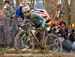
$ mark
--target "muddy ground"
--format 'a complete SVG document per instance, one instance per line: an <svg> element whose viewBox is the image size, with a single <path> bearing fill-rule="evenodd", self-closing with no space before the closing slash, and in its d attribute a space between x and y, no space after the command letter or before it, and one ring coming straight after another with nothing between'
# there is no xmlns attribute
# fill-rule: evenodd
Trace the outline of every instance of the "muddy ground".
<svg viewBox="0 0 75 57"><path fill-rule="evenodd" d="M75 54L73 53L66 53L58 52L54 52L48 51L50 52L43 50L44 51L36 50L31 50L19 51L15 51L17 50L12 51L6 50L8 51L0 51L0 57L75 57Z"/></svg>

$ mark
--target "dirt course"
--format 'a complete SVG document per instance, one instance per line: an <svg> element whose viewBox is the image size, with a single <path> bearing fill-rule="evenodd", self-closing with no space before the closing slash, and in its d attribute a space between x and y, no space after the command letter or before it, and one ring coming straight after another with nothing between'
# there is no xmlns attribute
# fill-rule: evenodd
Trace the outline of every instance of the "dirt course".
<svg viewBox="0 0 75 57"><path fill-rule="evenodd" d="M21 52L17 51L0 51L0 57L75 57L75 54L73 53L68 53L56 52L49 52L36 50L27 50L25 51L19 51Z"/></svg>

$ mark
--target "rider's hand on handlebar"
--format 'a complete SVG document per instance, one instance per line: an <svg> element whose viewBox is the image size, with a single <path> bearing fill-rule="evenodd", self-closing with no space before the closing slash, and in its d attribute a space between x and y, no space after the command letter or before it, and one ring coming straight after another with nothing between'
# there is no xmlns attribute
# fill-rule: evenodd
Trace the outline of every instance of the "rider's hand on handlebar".
<svg viewBox="0 0 75 57"><path fill-rule="evenodd" d="M19 29L20 31L24 31L23 28L22 30L20 26Z"/></svg>

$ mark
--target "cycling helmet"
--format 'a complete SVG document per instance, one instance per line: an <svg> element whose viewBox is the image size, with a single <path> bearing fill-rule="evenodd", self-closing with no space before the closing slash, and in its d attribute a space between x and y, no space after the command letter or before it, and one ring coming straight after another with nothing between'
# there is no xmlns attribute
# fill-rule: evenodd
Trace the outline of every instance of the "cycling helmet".
<svg viewBox="0 0 75 57"><path fill-rule="evenodd" d="M22 11L24 13L30 11L30 8L27 6L23 8Z"/></svg>

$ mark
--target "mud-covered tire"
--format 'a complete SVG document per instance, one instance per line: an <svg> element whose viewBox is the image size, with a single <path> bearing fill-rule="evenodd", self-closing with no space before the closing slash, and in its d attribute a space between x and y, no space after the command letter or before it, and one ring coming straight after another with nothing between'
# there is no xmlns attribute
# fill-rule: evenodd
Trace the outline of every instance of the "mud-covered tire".
<svg viewBox="0 0 75 57"><path fill-rule="evenodd" d="M61 45L60 42L59 37L54 34L48 34L46 37L46 46L48 50L57 51L59 51Z"/></svg>
<svg viewBox="0 0 75 57"><path fill-rule="evenodd" d="M20 50L21 49L19 45L19 44L18 40L19 42L24 34L25 34L26 38L27 39L23 39L25 46L29 46L28 47L27 49L32 49L34 45L33 46L34 43L33 42L32 35L28 34L28 32L26 31L19 31L16 35L14 39L14 46L16 50ZM22 45L22 42L21 43ZM25 47L25 48L26 48L27 47Z"/></svg>

